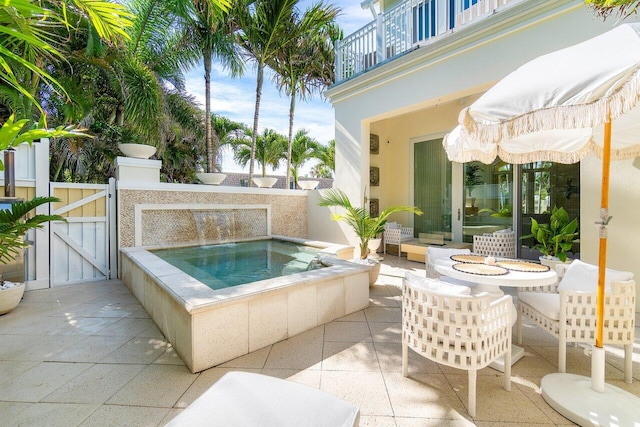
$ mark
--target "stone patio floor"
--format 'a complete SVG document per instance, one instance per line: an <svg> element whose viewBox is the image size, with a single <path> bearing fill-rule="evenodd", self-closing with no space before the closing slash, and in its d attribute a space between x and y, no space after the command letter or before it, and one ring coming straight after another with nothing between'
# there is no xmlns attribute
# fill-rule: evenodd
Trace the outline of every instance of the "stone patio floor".
<svg viewBox="0 0 640 427"><path fill-rule="evenodd" d="M406 270L424 275L424 265L390 255L384 262L379 280L371 290L369 308L197 374L191 374L143 309L120 281L88 283L30 292L13 312L0 317L0 426L157 426L165 424L229 370L256 372L306 384L338 396L358 406L361 412L361 426L563 426L572 424L549 407L541 397L539 387L541 377L557 370L557 340L532 325L525 325L525 357L513 366L511 393L502 388L502 374L488 367L478 373L477 416L472 418L467 415L467 373L432 363L410 351L410 375L405 379L401 373L401 281ZM637 327L634 354L634 382L631 386L623 381L621 348L610 348L607 352L606 381L640 396L640 332ZM568 372L589 375L590 361L581 348L568 347Z"/></svg>

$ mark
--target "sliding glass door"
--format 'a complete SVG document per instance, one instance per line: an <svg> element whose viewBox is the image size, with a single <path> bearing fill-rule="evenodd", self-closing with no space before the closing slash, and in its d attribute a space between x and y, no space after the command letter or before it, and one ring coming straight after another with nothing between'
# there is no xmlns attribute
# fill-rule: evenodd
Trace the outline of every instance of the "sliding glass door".
<svg viewBox="0 0 640 427"><path fill-rule="evenodd" d="M452 163L448 160L442 145L442 139L414 143L414 205L418 207L424 212L423 216L414 216L414 228L416 233L424 233L442 235L444 240L452 240L453 235L452 214Z"/></svg>
<svg viewBox="0 0 640 427"><path fill-rule="evenodd" d="M519 239L524 235L530 234L531 217L541 223L548 223L553 206L563 207L572 219L580 216L580 164L567 165L545 162L538 162L522 165L512 165L498 159L490 165L472 161L463 165L449 161L442 146L442 138L413 143L413 203L423 211L425 215L413 217L415 232L442 235L445 242L450 241L473 243L473 235L487 233L507 228L515 230L518 241L517 254L520 258L537 259L539 255L532 239ZM579 257L579 239L573 246L573 257Z"/></svg>

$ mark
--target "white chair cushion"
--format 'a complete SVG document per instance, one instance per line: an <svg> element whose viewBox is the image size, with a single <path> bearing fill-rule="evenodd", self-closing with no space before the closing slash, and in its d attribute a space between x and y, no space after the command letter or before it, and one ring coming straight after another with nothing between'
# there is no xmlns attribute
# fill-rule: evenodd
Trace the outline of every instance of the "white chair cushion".
<svg viewBox="0 0 640 427"><path fill-rule="evenodd" d="M510 233L514 232L510 229L512 228L505 228L507 229L498 230L493 233L495 234Z"/></svg>
<svg viewBox="0 0 640 427"><path fill-rule="evenodd" d="M553 320L559 321L560 305L560 299L559 294L542 292L518 292L518 299L519 301L528 305L545 316Z"/></svg>
<svg viewBox="0 0 640 427"><path fill-rule="evenodd" d="M558 286L558 291L572 291L597 292L598 270L598 266L585 263L579 260L574 260L569 266ZM620 271L607 268L605 274L605 292L610 292L611 282L625 281L633 279L633 273L625 271Z"/></svg>
<svg viewBox="0 0 640 427"><path fill-rule="evenodd" d="M385 224L385 228L390 229L394 229L399 228L399 224L396 222L388 222Z"/></svg>
<svg viewBox="0 0 640 427"><path fill-rule="evenodd" d="M471 287L456 285L443 282L439 280L418 276L406 272L405 279L410 286L414 288L428 290L451 295L471 295Z"/></svg>
<svg viewBox="0 0 640 427"><path fill-rule="evenodd" d="M239 427L254 426L274 427L323 426L350 427L358 424L359 412L357 407L323 391L300 384L263 375L243 372L231 372L226 374L170 422L166 426L173 427L182 426L186 427L211 426Z"/></svg>

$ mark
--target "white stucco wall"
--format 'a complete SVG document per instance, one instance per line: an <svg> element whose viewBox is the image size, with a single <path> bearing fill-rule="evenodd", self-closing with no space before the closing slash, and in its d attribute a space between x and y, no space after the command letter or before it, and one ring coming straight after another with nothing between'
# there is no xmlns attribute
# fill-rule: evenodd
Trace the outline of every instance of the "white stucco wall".
<svg viewBox="0 0 640 427"><path fill-rule="evenodd" d="M640 209L640 158L635 161L636 167L633 160L611 162L609 215L613 217L608 227L607 256L607 267L615 269L633 271L636 282L640 283L640 227L639 215ZM592 264L598 264L599 240L599 227L594 222L599 219L601 184L602 161L593 155L582 161L581 168L581 222L580 226L581 250L581 259ZM640 304L639 291L637 286L636 311L640 312Z"/></svg>

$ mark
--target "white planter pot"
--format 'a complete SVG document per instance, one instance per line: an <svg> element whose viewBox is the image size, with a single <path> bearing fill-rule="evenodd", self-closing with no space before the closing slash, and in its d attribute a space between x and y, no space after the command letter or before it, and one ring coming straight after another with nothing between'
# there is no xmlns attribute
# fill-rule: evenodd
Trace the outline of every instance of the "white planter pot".
<svg viewBox="0 0 640 427"><path fill-rule="evenodd" d="M379 248L382 241L381 237L376 239L370 239L368 242L368 248L370 252L367 258L369 259L380 260L382 259L378 254L377 252Z"/></svg>
<svg viewBox="0 0 640 427"><path fill-rule="evenodd" d="M263 188L270 188L274 186L277 181L277 178L267 177L256 177L252 178L253 181L258 187Z"/></svg>
<svg viewBox="0 0 640 427"><path fill-rule="evenodd" d="M1 290L0 291L0 315L7 313L14 309L19 303L24 293L25 289L25 283L19 283L17 287Z"/></svg>
<svg viewBox="0 0 640 427"><path fill-rule="evenodd" d="M298 181L298 185L301 189L306 190L312 190L316 188L319 184L319 181L315 180L308 180L304 181Z"/></svg>
<svg viewBox="0 0 640 427"><path fill-rule="evenodd" d="M552 257L540 256L539 259L541 264L550 267L550 269L556 271L556 267L558 264L562 264L562 262L556 257ZM564 262L567 264L571 263L574 260L567 258L568 259Z"/></svg>
<svg viewBox="0 0 640 427"><path fill-rule="evenodd" d="M203 183L209 185L218 185L222 183L226 178L226 174L220 173L197 173L196 175L199 180Z"/></svg>
<svg viewBox="0 0 640 427"><path fill-rule="evenodd" d="M379 276L381 265L377 260L371 259L361 259L352 259L351 262L369 267L368 269L369 275L369 286L373 286Z"/></svg>
<svg viewBox="0 0 640 427"><path fill-rule="evenodd" d="M155 154L156 148L150 145L140 144L127 143L125 144L119 144L118 147L120 151L128 157L143 159L148 159Z"/></svg>

